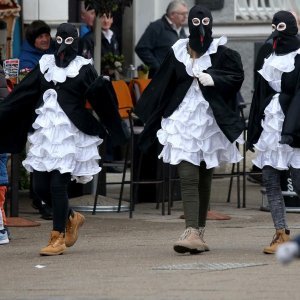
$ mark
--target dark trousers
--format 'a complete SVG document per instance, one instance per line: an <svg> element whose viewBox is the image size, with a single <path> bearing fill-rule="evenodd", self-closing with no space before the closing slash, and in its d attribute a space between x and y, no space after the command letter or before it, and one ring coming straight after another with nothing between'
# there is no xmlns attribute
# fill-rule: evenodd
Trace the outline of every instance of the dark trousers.
<svg viewBox="0 0 300 300"><path fill-rule="evenodd" d="M206 223L207 214L211 191L211 187L213 172L214 169L206 169L206 165L205 162L201 162L200 166L196 166L186 161L182 161L178 166L178 171L180 179L181 185L181 190L186 226L187 227L192 227L194 228L205 227Z"/></svg>
<svg viewBox="0 0 300 300"><path fill-rule="evenodd" d="M52 203L53 213L53 230L61 232L65 232L66 224L69 212L68 193L68 185L71 179L71 173L66 173L62 174L57 170L49 172L45 172L33 171L33 190L37 196L50 206Z"/></svg>

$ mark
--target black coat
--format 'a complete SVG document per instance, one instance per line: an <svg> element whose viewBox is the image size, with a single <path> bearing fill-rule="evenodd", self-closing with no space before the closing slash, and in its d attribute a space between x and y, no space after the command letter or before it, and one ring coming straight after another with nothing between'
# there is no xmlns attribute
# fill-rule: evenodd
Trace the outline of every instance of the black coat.
<svg viewBox="0 0 300 300"><path fill-rule="evenodd" d="M140 145L142 149L146 151L155 141L157 132L161 126L161 117L167 118L175 111L184 98L194 79L186 73L185 65L177 60L172 48L157 74L152 80L143 93L135 109L135 114L146 124L140 138ZM240 88L244 78L244 74L240 55L235 51L223 46L219 46L217 53L210 55L212 66L205 71L212 76L215 86L211 87L200 86L202 92L204 97L209 103L217 123L222 131L230 142L234 142L240 135L244 128L244 124L237 111L236 95Z"/></svg>
<svg viewBox="0 0 300 300"><path fill-rule="evenodd" d="M163 61L170 49L176 41L180 38L187 38L186 34L183 28L181 30L179 36L177 32L173 29L167 20L165 16L153 22L148 26L138 42L135 48L135 52L144 63L150 67L150 77L152 77L158 70Z"/></svg>
<svg viewBox="0 0 300 300"><path fill-rule="evenodd" d="M0 148L0 153L18 153L22 151L26 143L28 132L33 131L32 125L37 116L34 110L42 104L44 92L49 89L54 89L57 93L57 100L59 104L68 117L79 130L88 135L97 135L104 138L107 133L111 135L114 144L124 144L127 138L122 128L121 119L118 111L117 100L111 83L98 76L93 66L89 64L82 66L77 77L71 78L67 77L65 82L56 84L46 81L38 66L27 75L0 104L0 127L2 130ZM100 123L85 106L87 99L100 119Z"/></svg>
<svg viewBox="0 0 300 300"><path fill-rule="evenodd" d="M90 31L81 38L80 37L79 44L78 55L80 55L88 59L93 58L94 58L94 32ZM120 55L120 49L118 41L115 33L114 32L110 42L110 44L103 34L102 32L101 35L101 56L102 56L110 52L115 55Z"/></svg>
<svg viewBox="0 0 300 300"><path fill-rule="evenodd" d="M296 55L295 60L295 69L291 72L282 74L281 81L281 91L279 97L279 101L285 117L281 134L291 136L294 141L289 145L300 149L300 75L300 55ZM272 89L264 78L259 73L252 101L249 118L247 141L247 149L253 150L253 145L257 142L260 137L262 130L261 122L264 117L264 110L277 92Z"/></svg>

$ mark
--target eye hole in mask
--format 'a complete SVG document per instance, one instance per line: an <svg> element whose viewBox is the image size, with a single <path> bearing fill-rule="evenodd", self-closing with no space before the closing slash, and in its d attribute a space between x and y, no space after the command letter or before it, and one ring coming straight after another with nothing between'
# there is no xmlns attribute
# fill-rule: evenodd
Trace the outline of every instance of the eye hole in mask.
<svg viewBox="0 0 300 300"><path fill-rule="evenodd" d="M272 31L273 33L276 29L276 25L272 24Z"/></svg>
<svg viewBox="0 0 300 300"><path fill-rule="evenodd" d="M205 26L209 25L210 21L211 20L207 17L202 20L202 24Z"/></svg>
<svg viewBox="0 0 300 300"><path fill-rule="evenodd" d="M195 26L199 26L201 23L200 19L198 18L193 18L192 20L192 24Z"/></svg>
<svg viewBox="0 0 300 300"><path fill-rule="evenodd" d="M284 31L286 28L287 27L285 23L283 22L279 23L277 26L277 30L280 31Z"/></svg>
<svg viewBox="0 0 300 300"><path fill-rule="evenodd" d="M56 39L56 41L58 44L62 44L63 40L60 36L57 36Z"/></svg>
<svg viewBox="0 0 300 300"><path fill-rule="evenodd" d="M65 40L65 44L69 45L73 43L74 42L74 38L72 37L67 37Z"/></svg>
<svg viewBox="0 0 300 300"><path fill-rule="evenodd" d="M72 44L74 42L74 38L72 37L67 37L64 41L65 44L68 45ZM62 44L63 42L63 38L59 36L56 37L56 41L58 44Z"/></svg>

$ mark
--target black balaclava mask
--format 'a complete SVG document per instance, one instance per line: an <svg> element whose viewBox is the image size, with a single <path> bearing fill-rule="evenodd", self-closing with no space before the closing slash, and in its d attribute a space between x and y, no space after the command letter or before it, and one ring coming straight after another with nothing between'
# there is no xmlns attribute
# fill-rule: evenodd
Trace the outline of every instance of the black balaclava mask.
<svg viewBox="0 0 300 300"><path fill-rule="evenodd" d="M300 46L300 41L297 35L298 31L297 22L294 16L291 12L285 11L278 11L274 16L272 22L272 27L273 33L270 35L273 40L273 49L277 55L282 55L297 50Z"/></svg>
<svg viewBox="0 0 300 300"><path fill-rule="evenodd" d="M78 33L76 27L73 25L68 23L64 23L59 25L56 35L55 50L54 57L55 55L55 64L59 67L63 68L67 67L72 60L76 57L78 50Z"/></svg>
<svg viewBox="0 0 300 300"><path fill-rule="evenodd" d="M213 20L210 11L206 8L200 5L196 5L190 10L188 18L188 23L190 35L189 38L189 44L192 50L196 51L197 53L202 54L206 52L210 45L212 41L212 26Z"/></svg>

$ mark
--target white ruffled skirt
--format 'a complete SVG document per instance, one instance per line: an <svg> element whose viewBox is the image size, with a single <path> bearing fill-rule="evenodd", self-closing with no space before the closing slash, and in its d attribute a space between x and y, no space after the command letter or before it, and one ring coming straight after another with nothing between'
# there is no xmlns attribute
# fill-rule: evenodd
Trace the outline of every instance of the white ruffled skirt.
<svg viewBox="0 0 300 300"><path fill-rule="evenodd" d="M29 147L26 159L22 163L27 171L32 172L33 170L49 172L57 169L61 173L71 173L73 180L82 183L86 183L92 180L94 175L100 172L101 169L98 162L100 158L97 147L103 142L98 136L93 136L82 133L70 120L57 102L57 92L53 89L49 89L44 93L43 98L44 104L36 110L38 116L33 124L34 132L28 136Z"/></svg>
<svg viewBox="0 0 300 300"><path fill-rule="evenodd" d="M259 139L257 143L254 145L256 154L256 158L252 160L255 165L260 168L267 165L280 170L286 170L291 166L295 168L300 168L300 149L296 148L293 148L286 144L280 144L281 134L283 122L285 117L280 105L279 100L279 92L273 96L273 98L269 104L265 109L265 118L262 122L262 126L263 130Z"/></svg>
<svg viewBox="0 0 300 300"><path fill-rule="evenodd" d="M161 128L157 133L158 140L164 146L162 152L158 155L165 163L169 163L173 165L177 165L182 161L187 161L195 165L199 166L201 161L206 161L207 169L217 167L224 163L235 163L240 161L242 157L236 146L236 143L231 143L222 132L216 122L209 104L204 98L197 82L194 80L183 101L170 117L161 120ZM240 143L244 142L242 136L236 141Z"/></svg>

